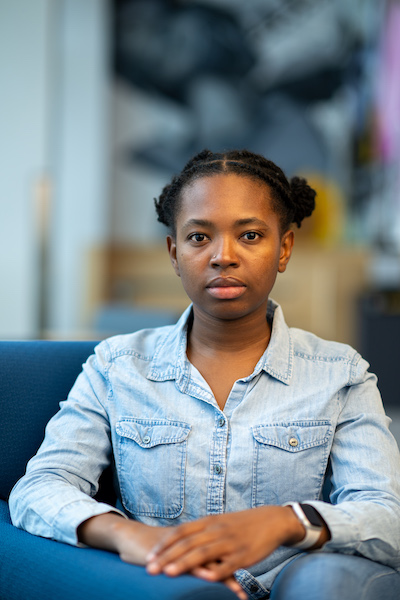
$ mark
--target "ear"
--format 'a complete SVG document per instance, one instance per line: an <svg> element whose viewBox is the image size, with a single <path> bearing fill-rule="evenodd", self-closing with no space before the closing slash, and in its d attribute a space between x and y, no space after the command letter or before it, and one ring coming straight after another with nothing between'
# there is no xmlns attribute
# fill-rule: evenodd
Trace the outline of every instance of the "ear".
<svg viewBox="0 0 400 600"><path fill-rule="evenodd" d="M288 263L290 259L293 247L294 241L294 230L289 230L282 236L281 243L280 256L279 263L278 272L283 273L286 269Z"/></svg>
<svg viewBox="0 0 400 600"><path fill-rule="evenodd" d="M168 250L171 262L176 274L180 277L179 267L177 259L177 255L176 240L173 236L169 235L166 238Z"/></svg>

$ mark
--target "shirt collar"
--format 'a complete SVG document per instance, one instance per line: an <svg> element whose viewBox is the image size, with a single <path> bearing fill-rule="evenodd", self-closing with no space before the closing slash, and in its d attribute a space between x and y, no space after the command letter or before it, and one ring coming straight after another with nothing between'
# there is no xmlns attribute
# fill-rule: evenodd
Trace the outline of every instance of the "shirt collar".
<svg viewBox="0 0 400 600"><path fill-rule="evenodd" d="M163 381L176 379L180 388L184 389L189 379L190 365L186 355L188 325L193 312L191 304L184 312L176 324L167 334L156 349L147 374L148 379L156 381ZM271 338L268 347L260 359L249 379L263 370L273 377L289 385L292 376L293 360L293 344L289 329L286 324L281 307L277 303L270 299L268 303L267 318L272 324Z"/></svg>
<svg viewBox="0 0 400 600"><path fill-rule="evenodd" d="M293 342L290 331L285 321L282 309L279 304L270 299L268 303L267 314L267 318L272 324L271 338L267 348L259 362L260 370L262 369L275 378L289 385L292 377L294 349L293 348Z"/></svg>
<svg viewBox="0 0 400 600"><path fill-rule="evenodd" d="M190 366L186 356L188 326L191 318L192 310L191 304L183 313L176 324L161 341L156 349L147 374L148 379L156 381L163 381L175 379L182 382L189 379Z"/></svg>

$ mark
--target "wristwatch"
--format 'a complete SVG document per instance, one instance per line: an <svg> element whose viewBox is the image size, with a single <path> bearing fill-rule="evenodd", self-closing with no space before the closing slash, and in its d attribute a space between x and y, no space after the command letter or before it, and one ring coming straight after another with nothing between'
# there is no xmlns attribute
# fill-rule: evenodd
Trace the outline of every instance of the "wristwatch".
<svg viewBox="0 0 400 600"><path fill-rule="evenodd" d="M309 549L314 546L317 542L323 529L324 521L317 511L311 505L303 504L296 502L287 502L282 506L291 506L295 514L306 530L306 536L299 542L290 546L294 548L305 550Z"/></svg>

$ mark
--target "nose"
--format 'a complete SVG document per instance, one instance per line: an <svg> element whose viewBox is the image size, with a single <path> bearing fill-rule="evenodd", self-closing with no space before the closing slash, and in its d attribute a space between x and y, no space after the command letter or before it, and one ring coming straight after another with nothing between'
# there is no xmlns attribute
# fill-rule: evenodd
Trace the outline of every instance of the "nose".
<svg viewBox="0 0 400 600"><path fill-rule="evenodd" d="M235 241L231 239L227 238L223 238L222 240L216 241L212 248L213 253L210 262L210 264L214 267L226 268L230 266L238 266L239 262L236 250Z"/></svg>

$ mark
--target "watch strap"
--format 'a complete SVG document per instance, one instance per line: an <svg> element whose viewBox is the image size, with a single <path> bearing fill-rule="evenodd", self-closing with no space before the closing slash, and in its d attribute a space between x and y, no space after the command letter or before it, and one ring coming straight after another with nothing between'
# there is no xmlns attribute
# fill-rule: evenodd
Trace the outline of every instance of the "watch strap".
<svg viewBox="0 0 400 600"><path fill-rule="evenodd" d="M322 531L322 522L318 525L311 523L305 512L302 507L298 502L287 502L282 506L290 506L304 527L306 531L306 535L301 541L291 545L291 547L297 549L306 550L312 548L317 542L319 538Z"/></svg>

